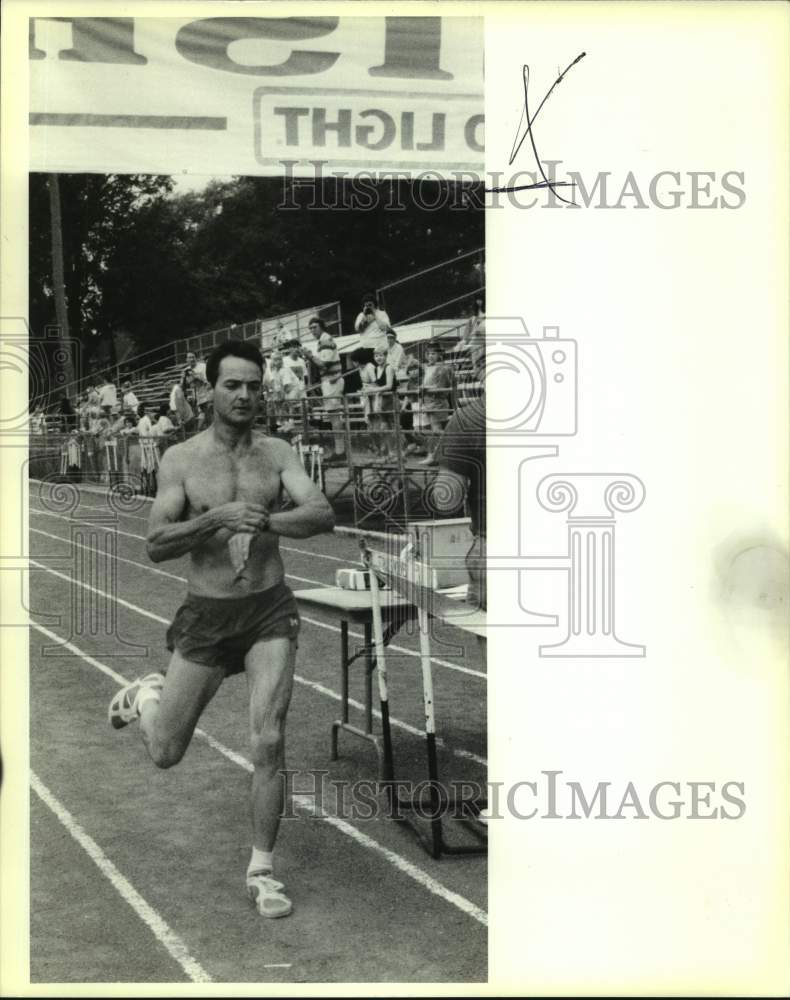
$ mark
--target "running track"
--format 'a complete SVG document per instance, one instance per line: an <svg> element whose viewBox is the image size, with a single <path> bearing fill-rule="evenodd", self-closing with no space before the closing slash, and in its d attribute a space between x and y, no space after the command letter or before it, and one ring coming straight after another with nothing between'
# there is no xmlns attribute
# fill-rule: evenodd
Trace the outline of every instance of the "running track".
<svg viewBox="0 0 790 1000"><path fill-rule="evenodd" d="M341 808L331 781L376 780L374 748L341 732L339 761L329 761L329 726L339 715L339 632L335 619L318 611L304 615L287 739L288 767L296 772L293 817L282 821L276 856L276 875L284 881L296 907L293 916L276 922L260 919L242 894L249 851L246 686L242 675L227 681L205 713L193 744L181 764L165 773L150 765L134 725L118 733L107 724L106 707L119 683L167 664L163 634L185 591L183 559L155 566L146 559L144 541L148 504L118 514L100 490L83 488L75 511L57 503L49 487L30 483L31 629L31 981L36 982L464 982L487 980L486 860L480 856L430 859L407 830L381 817L361 820ZM443 778L485 782L485 669L474 641L447 627L434 645L434 681ZM416 638L402 633L387 654L397 777L417 781L424 777L421 688ZM333 584L336 568L357 564L356 543L337 535L282 542L288 582L294 589ZM114 534L118 549L112 573L96 555ZM352 674L352 696L361 708L362 674ZM329 772L314 795L315 771ZM90 626L78 632L71 625L75 615ZM352 707L352 720L361 723L361 711Z"/></svg>

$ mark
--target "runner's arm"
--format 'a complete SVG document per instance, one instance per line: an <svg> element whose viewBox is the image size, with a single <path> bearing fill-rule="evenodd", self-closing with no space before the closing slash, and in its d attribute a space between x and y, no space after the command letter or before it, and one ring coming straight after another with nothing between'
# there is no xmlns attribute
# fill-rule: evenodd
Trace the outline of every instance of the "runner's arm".
<svg viewBox="0 0 790 1000"><path fill-rule="evenodd" d="M163 455L158 474L158 491L151 510L146 548L149 557L154 563L179 558L200 545L222 528L234 531L256 531L267 527L268 515L263 506L241 502L228 503L212 509L186 521L181 520L187 504L183 473L176 447Z"/></svg>
<svg viewBox="0 0 790 1000"><path fill-rule="evenodd" d="M298 457L291 447L283 442L281 475L282 483L296 506L291 510L273 513L269 517L268 530L276 534L296 538L304 538L333 529L335 521L334 513L329 503L324 495L307 475Z"/></svg>

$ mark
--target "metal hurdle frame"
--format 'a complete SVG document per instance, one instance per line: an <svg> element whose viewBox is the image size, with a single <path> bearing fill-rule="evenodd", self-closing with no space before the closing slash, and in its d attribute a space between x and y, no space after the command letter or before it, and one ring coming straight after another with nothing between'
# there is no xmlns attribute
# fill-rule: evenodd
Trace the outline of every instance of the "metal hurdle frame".
<svg viewBox="0 0 790 1000"><path fill-rule="evenodd" d="M141 476L143 493L148 496L155 496L157 489L157 473L159 466L159 457L158 442L155 437L139 437L141 455Z"/></svg>
<svg viewBox="0 0 790 1000"><path fill-rule="evenodd" d="M400 593L406 580L410 585L405 596L410 599L417 593L422 594L431 590L432 572L427 564L396 557L405 573L392 573L393 556L388 553L379 559L368 544L368 540L384 540L391 546L395 535L352 528L335 528L336 532L358 537L362 564L370 577L374 658L371 664L376 667L382 719L382 738L381 757L383 781L391 818L411 829L424 849L436 860L444 854L453 855L484 854L487 850L487 831L478 814L488 805L485 798L455 797L443 792L439 780L430 639L430 610L418 597L416 601L425 724L425 742L428 776L428 798L401 795L395 775L390 722L385 648L388 642L385 638L377 572L381 574L394 589ZM444 820L448 811L460 809L461 815L452 817L473 834L476 842L467 844L449 844L444 837ZM427 809L429 834L418 825L416 813L423 814Z"/></svg>

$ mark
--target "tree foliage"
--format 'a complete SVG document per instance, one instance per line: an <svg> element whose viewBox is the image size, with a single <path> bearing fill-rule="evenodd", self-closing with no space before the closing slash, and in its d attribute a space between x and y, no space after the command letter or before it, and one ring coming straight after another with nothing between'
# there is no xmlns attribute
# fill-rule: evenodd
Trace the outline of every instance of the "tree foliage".
<svg viewBox="0 0 790 1000"><path fill-rule="evenodd" d="M472 204L462 205L456 196L444 198L444 206L430 212L416 204L410 182L383 182L369 210L345 208L342 189L325 185L322 197L335 208L310 207L314 192L302 190L298 197L285 192L282 179L241 177L226 182L214 181L198 193L175 194L173 180L165 176L80 174L60 176L66 291L71 335L81 340L86 360L113 364L116 341L132 342L138 352L211 329L340 299L346 332L350 329L363 296L382 284L484 244L483 211ZM30 174L30 320L35 331L54 322L49 209L45 174ZM284 200L301 207L282 208Z"/></svg>

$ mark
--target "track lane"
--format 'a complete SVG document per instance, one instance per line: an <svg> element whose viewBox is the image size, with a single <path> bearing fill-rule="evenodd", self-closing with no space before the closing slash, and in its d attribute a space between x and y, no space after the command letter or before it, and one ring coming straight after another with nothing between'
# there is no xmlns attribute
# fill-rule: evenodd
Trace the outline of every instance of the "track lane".
<svg viewBox="0 0 790 1000"><path fill-rule="evenodd" d="M455 912L442 899L433 904L419 886L404 885L401 873L381 874L381 865L321 823L302 819L284 821L277 866L297 901L298 913L287 921L261 921L239 896L248 849L237 841L247 837L246 800L247 776L196 740L180 767L166 773L153 770L134 732L114 733L105 722L106 705L116 682L98 684L75 658L33 656L32 692L35 763L75 815L88 815L101 843L133 877L140 890L183 937L213 977L221 981L372 981L483 979L485 964L484 932L475 932L467 915ZM385 958L374 971L367 966L367 955L379 954L382 933L390 938L392 960ZM424 936L427 925L444 953L438 960ZM61 723L64 702L69 705L72 725L65 737ZM205 722L206 731L220 713L216 710ZM45 746L57 745L58 754L46 754ZM292 935L298 917L298 947ZM63 916L74 909L73 897ZM268 968L291 963L292 968Z"/></svg>

